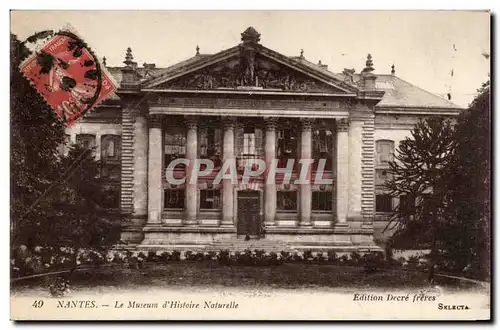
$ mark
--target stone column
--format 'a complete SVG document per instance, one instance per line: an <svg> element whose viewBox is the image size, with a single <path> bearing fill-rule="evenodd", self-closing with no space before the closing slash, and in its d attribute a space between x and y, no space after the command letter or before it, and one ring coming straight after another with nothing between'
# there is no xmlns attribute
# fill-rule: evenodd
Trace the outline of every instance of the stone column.
<svg viewBox="0 0 500 330"><path fill-rule="evenodd" d="M162 130L161 117L154 115L149 117L149 142L148 165L148 224L158 225L161 223L162 207L162 173L163 167L162 160L163 156L162 147Z"/></svg>
<svg viewBox="0 0 500 330"><path fill-rule="evenodd" d="M349 201L348 218L358 219L361 218L361 195L362 191L361 187L362 181L362 147L363 125L363 121L350 118L350 121L348 133L349 157Z"/></svg>
<svg viewBox="0 0 500 330"><path fill-rule="evenodd" d="M339 223L346 223L348 211L349 195L349 139L348 135L349 123L347 119L342 119L337 122L336 154L336 201L336 215Z"/></svg>
<svg viewBox="0 0 500 330"><path fill-rule="evenodd" d="M267 227L275 225L276 210L277 198L277 191L275 181L267 183L267 174L265 177L266 182L265 183L264 219L266 228ZM265 138L265 158L266 168L265 173L268 173L273 160L276 156L276 126L277 118L265 118L266 125Z"/></svg>
<svg viewBox="0 0 500 330"><path fill-rule="evenodd" d="M148 127L148 120L145 114L138 114L133 125L133 129L135 133L133 143L133 154L134 158L133 179L134 184L133 201L134 214L141 215L146 215L148 208ZM130 136L122 136L122 145L126 142L128 145L130 142ZM163 149L159 152L163 158Z"/></svg>
<svg viewBox="0 0 500 330"><path fill-rule="evenodd" d="M311 201L312 197L311 190L311 165L309 165L308 170L307 182L300 184L300 226L311 226ZM312 121L308 119L301 119L301 160L308 160L312 158Z"/></svg>
<svg viewBox="0 0 500 330"><path fill-rule="evenodd" d="M197 219L198 197L197 182L190 183L194 165L197 158L197 117L186 117L185 122L187 129L187 145L186 156L189 161L189 164L186 168L185 198L185 212L186 216L185 225L197 225Z"/></svg>
<svg viewBox="0 0 500 330"><path fill-rule="evenodd" d="M224 178L222 181L223 187L223 194L222 219L221 226L228 227L234 227L234 189L231 179ZM232 118L224 118L223 121L224 126L223 145L223 161L234 161L234 119ZM233 175L237 175L234 172Z"/></svg>

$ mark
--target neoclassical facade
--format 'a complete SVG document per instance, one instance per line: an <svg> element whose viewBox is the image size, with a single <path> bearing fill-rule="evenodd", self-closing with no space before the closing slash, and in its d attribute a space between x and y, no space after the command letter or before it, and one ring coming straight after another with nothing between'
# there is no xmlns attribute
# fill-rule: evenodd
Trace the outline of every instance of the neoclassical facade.
<svg viewBox="0 0 500 330"><path fill-rule="evenodd" d="M393 65L391 74L375 74L371 55L359 74L349 69L338 75L323 65L309 62L304 56L288 57L263 46L258 32L251 27L243 32L240 44L215 54L200 54L198 46L194 57L167 68L158 68L152 63L139 68L128 48L123 67L107 67L120 86L115 96L99 106L67 131L67 140L94 147L96 157L103 162L103 175L109 178L110 206L118 208L127 216L122 227L122 242L144 248L196 249L250 238L264 247L269 244L300 249L322 248L341 250L376 250L389 213L400 200L386 195L383 187L388 165L399 143L419 119L431 115L456 116L462 108L397 78ZM214 170L191 181L191 165L180 165L168 170L170 162L183 158L194 164L195 159L209 159L214 165ZM267 171L244 180L245 168L254 168L257 159L270 165L274 160L278 170L288 168L291 177L279 172L271 183L266 179ZM301 173L300 159L313 159L308 177L315 178L320 171L322 178L303 184L295 184ZM214 180L226 160L235 160L235 179ZM175 184L167 180L167 171L176 178L186 178L185 183Z"/></svg>

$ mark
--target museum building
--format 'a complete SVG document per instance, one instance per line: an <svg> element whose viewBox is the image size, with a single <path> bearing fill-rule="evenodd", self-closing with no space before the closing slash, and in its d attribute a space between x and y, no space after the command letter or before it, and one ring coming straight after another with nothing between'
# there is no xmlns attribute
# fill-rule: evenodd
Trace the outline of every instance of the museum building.
<svg viewBox="0 0 500 330"><path fill-rule="evenodd" d="M250 27L241 34L241 44L214 54L200 54L197 46L195 56L167 68L159 68L152 64L137 65L129 47L122 67L106 67L120 87L115 94L66 131L66 140L92 149L102 165L101 176L107 180L109 189L108 207L119 209L124 215L121 238L127 245L155 249L199 249L250 238L254 246L300 249L322 248L343 251L377 250L384 236L381 232L387 223L387 216L401 199L389 196L383 187L389 164L400 141L405 139L418 119L433 115L457 116L462 108L438 96L423 90L397 77L394 64L390 73L376 74L370 53L360 73L346 69L341 73L332 73L325 64L308 62L302 51L297 57L286 56L261 45L258 31ZM279 168L287 168L287 160L294 159L290 181L266 181L264 173L247 182L241 180L245 167L252 166L258 158L269 165L275 158ZM166 167L179 157L189 160L211 159L215 171L192 182L189 166L175 166L176 177L187 177L185 183L175 184L166 179ZM300 171L299 159L314 159L310 175L315 176L320 159L325 159L322 177L329 183L295 184ZM217 183L213 181L224 161L235 159L237 182L226 178Z"/></svg>

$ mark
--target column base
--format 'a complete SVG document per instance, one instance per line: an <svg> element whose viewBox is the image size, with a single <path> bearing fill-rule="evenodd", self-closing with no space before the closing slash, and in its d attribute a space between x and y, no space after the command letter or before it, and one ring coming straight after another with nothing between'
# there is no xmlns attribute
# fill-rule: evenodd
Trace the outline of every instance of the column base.
<svg viewBox="0 0 500 330"><path fill-rule="evenodd" d="M187 220L182 223L182 224L186 226L196 226L198 225L198 221L196 220Z"/></svg>
<svg viewBox="0 0 500 330"><path fill-rule="evenodd" d="M234 228L235 226L233 222L226 221L222 221L220 224L220 227L229 228Z"/></svg>
<svg viewBox="0 0 500 330"><path fill-rule="evenodd" d="M310 221L306 222L300 222L299 225L301 227L312 227L312 222Z"/></svg>
<svg viewBox="0 0 500 330"><path fill-rule="evenodd" d="M267 227L272 227L276 226L276 222L274 221L264 221L264 226Z"/></svg>

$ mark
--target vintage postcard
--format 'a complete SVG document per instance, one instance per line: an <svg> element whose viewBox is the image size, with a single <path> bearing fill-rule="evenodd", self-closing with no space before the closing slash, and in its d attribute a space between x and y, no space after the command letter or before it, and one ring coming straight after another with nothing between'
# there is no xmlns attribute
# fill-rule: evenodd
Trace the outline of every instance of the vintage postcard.
<svg viewBox="0 0 500 330"><path fill-rule="evenodd" d="M10 216L11 320L491 320L491 170L490 11L35 11L11 11L10 44Z"/></svg>

